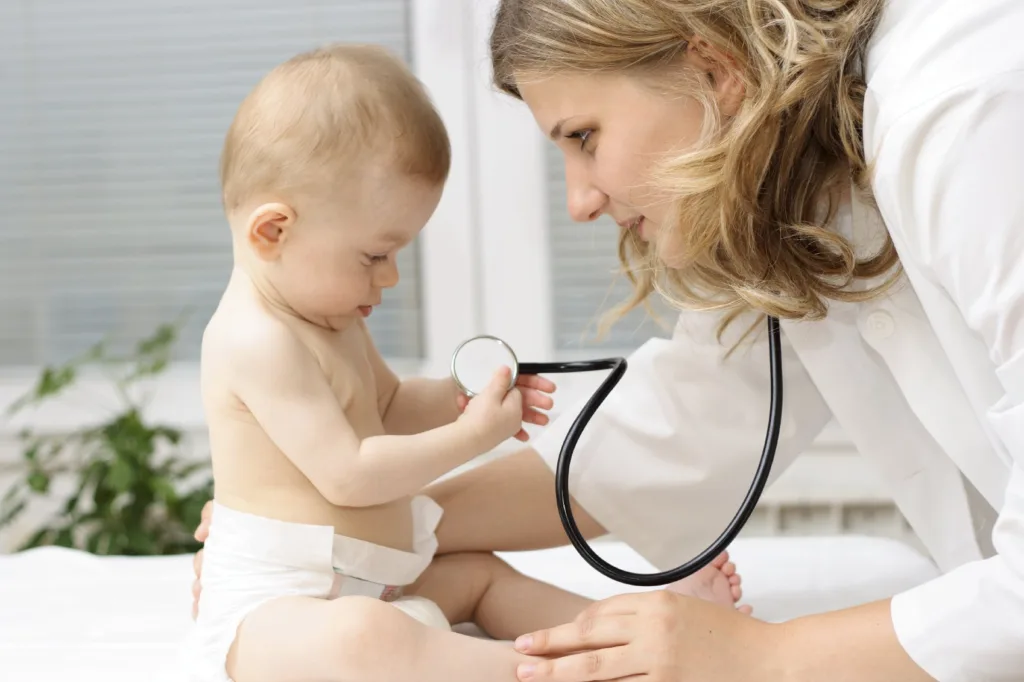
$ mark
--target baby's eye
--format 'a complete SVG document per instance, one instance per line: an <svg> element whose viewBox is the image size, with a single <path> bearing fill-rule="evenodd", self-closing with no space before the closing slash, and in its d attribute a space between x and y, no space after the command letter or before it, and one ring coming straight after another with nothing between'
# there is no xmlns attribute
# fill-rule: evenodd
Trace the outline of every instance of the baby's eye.
<svg viewBox="0 0 1024 682"><path fill-rule="evenodd" d="M583 129L566 135L567 138L572 139L580 139L580 150L586 150L586 144L593 131L592 129Z"/></svg>
<svg viewBox="0 0 1024 682"><path fill-rule="evenodd" d="M376 263L385 262L389 259L387 255L370 255L369 258L372 263Z"/></svg>

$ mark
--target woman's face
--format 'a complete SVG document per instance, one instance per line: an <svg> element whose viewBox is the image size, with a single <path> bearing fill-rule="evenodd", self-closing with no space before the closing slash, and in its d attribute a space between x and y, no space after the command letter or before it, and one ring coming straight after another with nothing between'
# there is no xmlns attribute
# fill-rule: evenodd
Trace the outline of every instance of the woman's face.
<svg viewBox="0 0 1024 682"><path fill-rule="evenodd" d="M660 196L651 186L651 173L666 154L685 150L697 142L704 120L702 105L692 97L661 93L635 77L621 73L599 74L565 73L539 79L524 79L518 89L541 129L561 150L564 158L568 208L572 218L580 223L608 214L623 228L636 230L638 236L645 241L654 240L670 209L665 196Z"/></svg>

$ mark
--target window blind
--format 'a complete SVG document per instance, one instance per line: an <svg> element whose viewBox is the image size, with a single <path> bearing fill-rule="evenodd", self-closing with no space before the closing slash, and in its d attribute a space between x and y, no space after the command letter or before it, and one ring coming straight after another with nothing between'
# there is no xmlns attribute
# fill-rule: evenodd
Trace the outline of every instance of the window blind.
<svg viewBox="0 0 1024 682"><path fill-rule="evenodd" d="M550 143L546 151L549 229L552 274L555 350L563 356L573 356L577 350L585 356L587 350L601 349L616 352L633 350L653 336L667 337L670 333L668 327L676 317L668 307L652 297L657 318L650 316L642 307L633 310L615 324L602 339L597 338L602 315L630 297L631 285L627 277L621 273L618 257L618 227L610 217L603 216L593 223L576 223L569 217L562 153Z"/></svg>
<svg viewBox="0 0 1024 682"><path fill-rule="evenodd" d="M221 294L231 267L230 238L220 205L217 166L224 134L241 99L270 68L296 53L336 40L382 44L407 60L411 58L408 0L328 0L294 3L283 0L27 0L0 4L0 368L64 360L102 338L129 344L150 333L159 324L187 316L178 359L197 360L202 330ZM402 280L368 322L384 355L392 358L421 356L418 250L414 243L398 257Z"/></svg>

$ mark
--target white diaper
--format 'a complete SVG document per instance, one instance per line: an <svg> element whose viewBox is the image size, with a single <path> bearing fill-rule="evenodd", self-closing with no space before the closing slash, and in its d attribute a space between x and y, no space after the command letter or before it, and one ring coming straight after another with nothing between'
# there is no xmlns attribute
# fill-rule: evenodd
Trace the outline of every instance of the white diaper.
<svg viewBox="0 0 1024 682"><path fill-rule="evenodd" d="M420 495L412 500L414 527L413 552L407 552L336 534L332 527L285 522L236 511L215 502L209 536L204 546L201 595L197 620L183 650L184 664L196 682L231 682L226 672L226 658L242 620L263 603L282 596L304 596L329 599L356 594L386 600L417 620L436 628L451 629L437 605L423 598L403 596L401 589L417 580L432 560L438 544L434 532L443 512L430 498Z"/></svg>

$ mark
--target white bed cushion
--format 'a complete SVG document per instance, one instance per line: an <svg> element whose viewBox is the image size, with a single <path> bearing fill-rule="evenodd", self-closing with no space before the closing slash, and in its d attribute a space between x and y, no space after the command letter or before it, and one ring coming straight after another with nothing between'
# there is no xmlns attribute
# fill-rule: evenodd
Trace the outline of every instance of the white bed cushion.
<svg viewBox="0 0 1024 682"><path fill-rule="evenodd" d="M130 682L175 680L177 645L190 627L191 556L133 558L96 556L58 548L45 548L0 557L0 680L7 682ZM778 620L848 606L889 596L937 575L933 565L906 545L891 540L847 536L823 538L770 538L737 540L731 552L743 576L747 602L754 606L756 615L768 620ZM613 583L588 567L569 547L553 550L502 555L520 571L594 599L638 589ZM633 571L647 571L651 568L624 544L600 543L599 555Z"/></svg>

